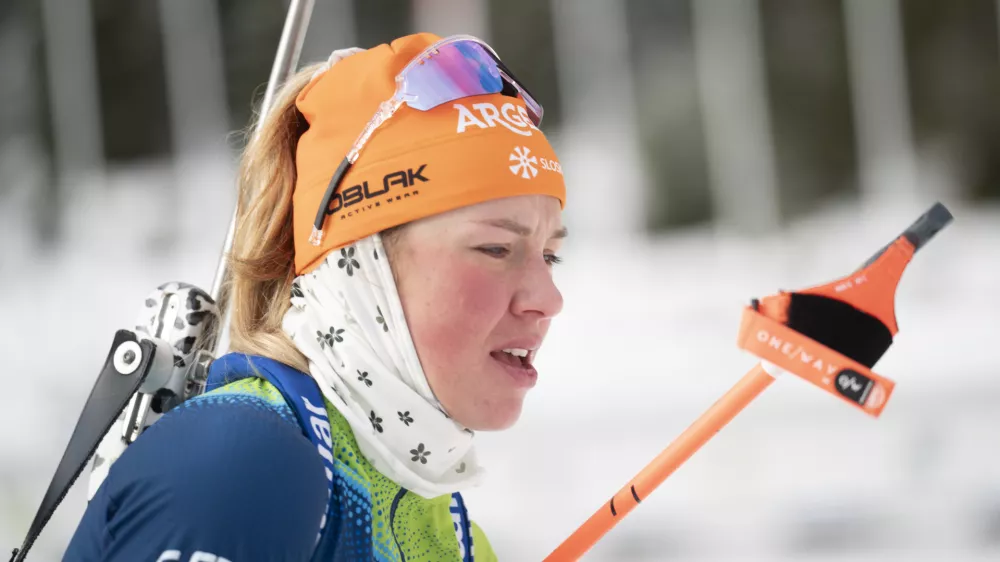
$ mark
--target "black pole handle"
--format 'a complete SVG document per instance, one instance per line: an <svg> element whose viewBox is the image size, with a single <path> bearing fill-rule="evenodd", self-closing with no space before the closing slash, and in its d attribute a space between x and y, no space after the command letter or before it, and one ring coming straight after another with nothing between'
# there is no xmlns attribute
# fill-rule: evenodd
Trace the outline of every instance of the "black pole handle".
<svg viewBox="0 0 1000 562"><path fill-rule="evenodd" d="M22 562L33 544L90 459L102 439L118 417L132 395L136 393L150 371L155 357L156 349L152 341L139 339L133 331L118 330L103 367L78 420L68 445L52 479L21 548L13 550L11 562Z"/></svg>
<svg viewBox="0 0 1000 562"><path fill-rule="evenodd" d="M906 238L914 247L914 253L925 245L939 232L953 220L953 215L942 203L936 202L932 207L917 219L899 236L876 253L861 266L858 271L872 264L901 236Z"/></svg>

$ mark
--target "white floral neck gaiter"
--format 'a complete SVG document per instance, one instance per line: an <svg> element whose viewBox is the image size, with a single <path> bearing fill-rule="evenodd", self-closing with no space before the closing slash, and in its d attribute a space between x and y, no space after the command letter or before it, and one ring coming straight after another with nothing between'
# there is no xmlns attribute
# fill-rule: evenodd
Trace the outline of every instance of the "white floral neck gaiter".
<svg viewBox="0 0 1000 562"><path fill-rule="evenodd" d="M317 269L295 279L291 300L292 306L283 319L283 329L308 359L310 372L326 397L348 421L361 451L377 470L406 489L429 499L479 484L483 471L476 462L472 432L449 418L432 393L415 350L380 236L375 234L339 251L331 252Z"/></svg>

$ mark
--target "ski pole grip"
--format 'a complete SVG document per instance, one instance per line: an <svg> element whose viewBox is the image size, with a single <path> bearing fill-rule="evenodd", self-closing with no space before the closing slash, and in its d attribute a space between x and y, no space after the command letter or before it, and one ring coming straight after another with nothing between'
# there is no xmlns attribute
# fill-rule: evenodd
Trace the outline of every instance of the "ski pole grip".
<svg viewBox="0 0 1000 562"><path fill-rule="evenodd" d="M874 263L881 256L895 243L901 238L905 238L913 247L913 254L917 251L953 220L953 216L943 204L937 202L933 206L910 225L903 233L872 256L860 267L859 271Z"/></svg>
<svg viewBox="0 0 1000 562"><path fill-rule="evenodd" d="M914 251L918 250L953 220L953 216L945 206L938 202L933 205L928 211L914 222L903 234L914 247Z"/></svg>

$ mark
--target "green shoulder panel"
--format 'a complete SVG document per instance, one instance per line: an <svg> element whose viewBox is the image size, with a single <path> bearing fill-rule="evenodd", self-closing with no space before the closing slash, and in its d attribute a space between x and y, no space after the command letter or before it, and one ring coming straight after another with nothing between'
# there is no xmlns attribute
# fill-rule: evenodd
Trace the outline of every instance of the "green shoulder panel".
<svg viewBox="0 0 1000 562"><path fill-rule="evenodd" d="M498 559L487 537L484 532L478 524L472 521L473 547L475 562L497 562Z"/></svg>

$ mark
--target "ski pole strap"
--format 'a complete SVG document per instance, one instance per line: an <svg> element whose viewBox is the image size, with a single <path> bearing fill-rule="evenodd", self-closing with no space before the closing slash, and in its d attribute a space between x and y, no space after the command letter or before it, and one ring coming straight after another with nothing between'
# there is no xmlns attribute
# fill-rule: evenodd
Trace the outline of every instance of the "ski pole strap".
<svg viewBox="0 0 1000 562"><path fill-rule="evenodd" d="M131 397L136 393L150 371L155 354L155 345L149 341L139 341L135 333L127 330L118 330L101 372L85 404L70 440L21 547L13 550L11 562L21 562L77 478L83 470L104 436L118 417Z"/></svg>

